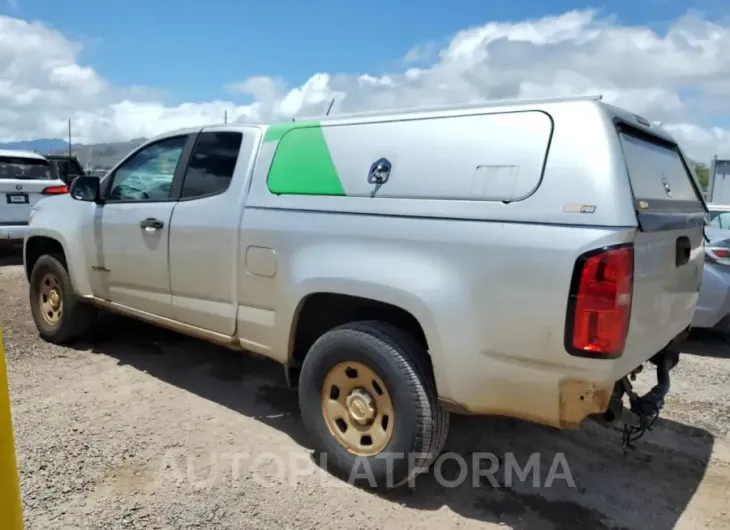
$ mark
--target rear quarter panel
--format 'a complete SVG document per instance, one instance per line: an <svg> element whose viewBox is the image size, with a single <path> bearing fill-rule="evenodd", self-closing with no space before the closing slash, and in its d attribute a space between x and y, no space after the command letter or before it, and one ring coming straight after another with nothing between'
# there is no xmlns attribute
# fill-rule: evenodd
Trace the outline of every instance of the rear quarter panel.
<svg viewBox="0 0 730 530"><path fill-rule="evenodd" d="M584 379L612 381L614 364L568 356L563 345L568 292L574 261L583 250L629 241L633 231L592 228L567 229L563 227L506 223L343 215L324 213L275 211L255 208L246 209L241 235L242 250L252 246L276 249L276 272L273 278L242 272L240 283L239 334L264 353L286 363L289 350L289 332L298 306L310 293L329 292L360 296L393 304L413 313L425 330L440 396L461 403L490 403L493 410L540 408L518 383L529 374L532 385L551 384L567 375ZM474 378L478 373L481 383L478 388L461 384ZM549 391L557 400L558 387Z"/></svg>

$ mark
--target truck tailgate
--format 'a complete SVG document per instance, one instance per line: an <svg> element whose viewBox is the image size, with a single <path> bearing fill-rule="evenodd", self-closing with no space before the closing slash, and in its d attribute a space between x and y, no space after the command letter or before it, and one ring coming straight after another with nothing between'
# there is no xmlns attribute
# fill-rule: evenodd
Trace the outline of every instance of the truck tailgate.
<svg viewBox="0 0 730 530"><path fill-rule="evenodd" d="M621 129L619 133L635 203L638 227L634 240L634 280L630 322L625 349L619 367L627 372L658 352L680 333L690 325L698 300L704 264L704 227L707 212L696 184L678 148L662 139Z"/></svg>

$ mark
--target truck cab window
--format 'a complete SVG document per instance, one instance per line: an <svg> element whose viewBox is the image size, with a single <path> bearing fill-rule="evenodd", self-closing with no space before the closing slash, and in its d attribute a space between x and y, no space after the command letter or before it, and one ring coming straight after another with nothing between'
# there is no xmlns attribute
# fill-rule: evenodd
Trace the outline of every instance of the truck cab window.
<svg viewBox="0 0 730 530"><path fill-rule="evenodd" d="M228 188L232 179L242 141L242 134L237 132L204 132L199 136L186 172L183 184L181 198L188 199L209 196L225 192Z"/></svg>
<svg viewBox="0 0 730 530"><path fill-rule="evenodd" d="M121 165L112 176L112 182L107 200L114 201L163 201L169 199L174 173L188 136L179 136L162 140L146 147L139 151Z"/></svg>

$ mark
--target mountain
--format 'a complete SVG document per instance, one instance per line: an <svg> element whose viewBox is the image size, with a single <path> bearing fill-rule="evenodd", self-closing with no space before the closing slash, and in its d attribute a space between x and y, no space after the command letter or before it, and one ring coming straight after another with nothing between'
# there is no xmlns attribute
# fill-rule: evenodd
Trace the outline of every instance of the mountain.
<svg viewBox="0 0 730 530"><path fill-rule="evenodd" d="M144 138L139 138L127 141L110 143L92 144L88 145L76 144L72 146L72 153L84 167L90 167L100 169L109 169L134 149L147 140ZM64 151L63 148L51 151L54 154L67 154L67 145Z"/></svg>
<svg viewBox="0 0 730 530"><path fill-rule="evenodd" d="M101 169L109 169L135 148L145 142L146 138L139 138L127 141L95 144L72 144L72 153L84 167L89 167ZM68 142L60 139L35 139L35 140L0 143L0 149L10 149L35 151L44 154L68 154Z"/></svg>
<svg viewBox="0 0 730 530"><path fill-rule="evenodd" d="M26 150L44 152L54 151L68 149L68 142L61 139L34 139L36 140L20 141L4 143L0 143L0 149L21 150Z"/></svg>

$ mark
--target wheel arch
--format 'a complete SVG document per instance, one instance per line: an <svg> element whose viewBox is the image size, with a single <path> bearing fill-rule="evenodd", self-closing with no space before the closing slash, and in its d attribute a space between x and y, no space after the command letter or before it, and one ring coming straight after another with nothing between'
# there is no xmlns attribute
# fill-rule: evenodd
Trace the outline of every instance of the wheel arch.
<svg viewBox="0 0 730 530"><path fill-rule="evenodd" d="M435 316L429 310L426 301L421 299L415 292L374 282L359 280L345 280L341 278L334 282L316 280L311 282L306 289L301 289L289 321L287 349L287 376L292 387L297 384L300 367L311 345L322 334L339 325L360 320L379 320L393 324L412 335L424 349L426 359L432 371L439 393L448 391L442 366L441 341L436 324ZM336 300L338 304L336 311L329 311L327 316L318 318L314 327L309 327L308 315L315 314L331 300ZM349 302L348 310L340 311L340 304L345 301ZM303 330L307 330L304 335L299 333Z"/></svg>
<svg viewBox="0 0 730 530"><path fill-rule="evenodd" d="M330 291L315 291L308 294L300 299L294 312L290 328L288 358L297 362L301 362L312 343L325 332L340 325L361 320L378 320L390 323L409 333L426 351L430 351L430 343L423 324L413 311L387 300L377 297Z"/></svg>
<svg viewBox="0 0 730 530"><path fill-rule="evenodd" d="M24 266L26 277L29 281L34 266L40 257L44 255L50 255L57 256L63 265L68 269L67 253L63 243L56 238L44 235L34 235L27 238L24 244Z"/></svg>
<svg viewBox="0 0 730 530"><path fill-rule="evenodd" d="M61 234L48 230L40 230L28 235L25 240L23 250L24 271L29 281L33 267L40 256L47 254L60 256L62 263L68 272L75 292L81 296L91 294L89 279L82 274L84 269L79 263L85 263L85 257L82 252L78 252L79 249L74 249Z"/></svg>

